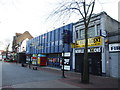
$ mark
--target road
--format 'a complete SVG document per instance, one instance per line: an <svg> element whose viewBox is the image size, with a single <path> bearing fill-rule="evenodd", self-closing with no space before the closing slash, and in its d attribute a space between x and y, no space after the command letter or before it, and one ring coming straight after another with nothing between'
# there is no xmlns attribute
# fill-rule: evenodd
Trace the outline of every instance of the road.
<svg viewBox="0 0 120 90"><path fill-rule="evenodd" d="M61 75L56 74L43 71L38 70L34 70L24 67L22 67L19 65L11 63L7 63L3 62L0 61L0 68L2 68L2 75L0 75L2 78L2 87L5 88L79 88L79 87L67 84L63 82L59 81L60 78L61 80Z"/></svg>

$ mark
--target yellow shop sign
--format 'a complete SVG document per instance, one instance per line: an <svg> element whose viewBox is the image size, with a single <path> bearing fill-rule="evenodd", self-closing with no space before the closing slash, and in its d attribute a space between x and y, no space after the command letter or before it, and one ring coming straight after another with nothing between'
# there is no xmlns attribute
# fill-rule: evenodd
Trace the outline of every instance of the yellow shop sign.
<svg viewBox="0 0 120 90"><path fill-rule="evenodd" d="M100 37L88 38L88 47L93 46L98 46L102 45L102 38L99 36ZM74 47L78 48L85 47L85 39L81 40L76 41L76 46Z"/></svg>

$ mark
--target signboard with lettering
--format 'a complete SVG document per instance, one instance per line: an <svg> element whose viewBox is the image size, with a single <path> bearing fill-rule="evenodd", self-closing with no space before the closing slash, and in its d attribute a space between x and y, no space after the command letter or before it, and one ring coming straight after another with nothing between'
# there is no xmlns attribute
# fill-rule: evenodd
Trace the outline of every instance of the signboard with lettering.
<svg viewBox="0 0 120 90"><path fill-rule="evenodd" d="M88 47L93 46L101 46L102 44L102 38L99 36L100 37L88 38ZM85 47L85 38L84 40L80 40L76 41L76 46L74 47L78 48Z"/></svg>
<svg viewBox="0 0 120 90"><path fill-rule="evenodd" d="M109 44L109 51L112 52L120 51L120 43L115 43L117 44Z"/></svg>
<svg viewBox="0 0 120 90"><path fill-rule="evenodd" d="M65 52L64 55L64 57L70 57L70 52ZM62 55L63 57L63 54Z"/></svg>
<svg viewBox="0 0 120 90"><path fill-rule="evenodd" d="M94 47L96 48L88 48L88 53L90 53L101 52L102 50L101 49L103 48L99 47ZM83 49L75 50L75 53L84 53L84 49L82 48Z"/></svg>

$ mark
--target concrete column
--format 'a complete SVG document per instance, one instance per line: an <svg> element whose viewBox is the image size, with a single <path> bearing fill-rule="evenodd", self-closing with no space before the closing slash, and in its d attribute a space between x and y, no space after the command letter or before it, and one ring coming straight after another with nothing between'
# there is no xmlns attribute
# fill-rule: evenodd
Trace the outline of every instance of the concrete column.
<svg viewBox="0 0 120 90"><path fill-rule="evenodd" d="M73 47L73 53L72 57L73 55L72 60L72 69L75 70L75 49Z"/></svg>
<svg viewBox="0 0 120 90"><path fill-rule="evenodd" d="M104 37L102 37L102 73L106 73L106 57L105 56L106 52L104 51L106 51L105 46L104 40L105 41Z"/></svg>
<svg viewBox="0 0 120 90"><path fill-rule="evenodd" d="M105 39L106 38L102 37L102 73L106 74L106 61L105 57L106 59L105 54L105 50L106 52L105 47ZM105 26L106 20L105 15L102 15L101 18L101 23L100 21L101 25L101 31L104 31L105 30Z"/></svg>

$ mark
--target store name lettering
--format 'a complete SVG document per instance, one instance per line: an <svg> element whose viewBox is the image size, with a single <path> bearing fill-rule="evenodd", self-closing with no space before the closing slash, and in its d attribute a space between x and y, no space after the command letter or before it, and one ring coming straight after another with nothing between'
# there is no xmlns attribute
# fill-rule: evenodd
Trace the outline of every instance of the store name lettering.
<svg viewBox="0 0 120 90"><path fill-rule="evenodd" d="M89 48L88 51L90 53L97 52L101 52L101 48L100 47L98 48ZM77 53L84 53L84 49L80 49L78 50L74 51Z"/></svg>
<svg viewBox="0 0 120 90"><path fill-rule="evenodd" d="M111 47L111 50L120 50L120 46L113 46L115 47Z"/></svg>
<svg viewBox="0 0 120 90"><path fill-rule="evenodd" d="M93 46L98 46L102 45L102 38L99 36L100 37L88 38L88 47ZM86 47L85 46L85 38L84 40L80 40L76 41L76 48Z"/></svg>
<svg viewBox="0 0 120 90"><path fill-rule="evenodd" d="M118 44L109 44L109 51L120 51L120 43L116 43Z"/></svg>

